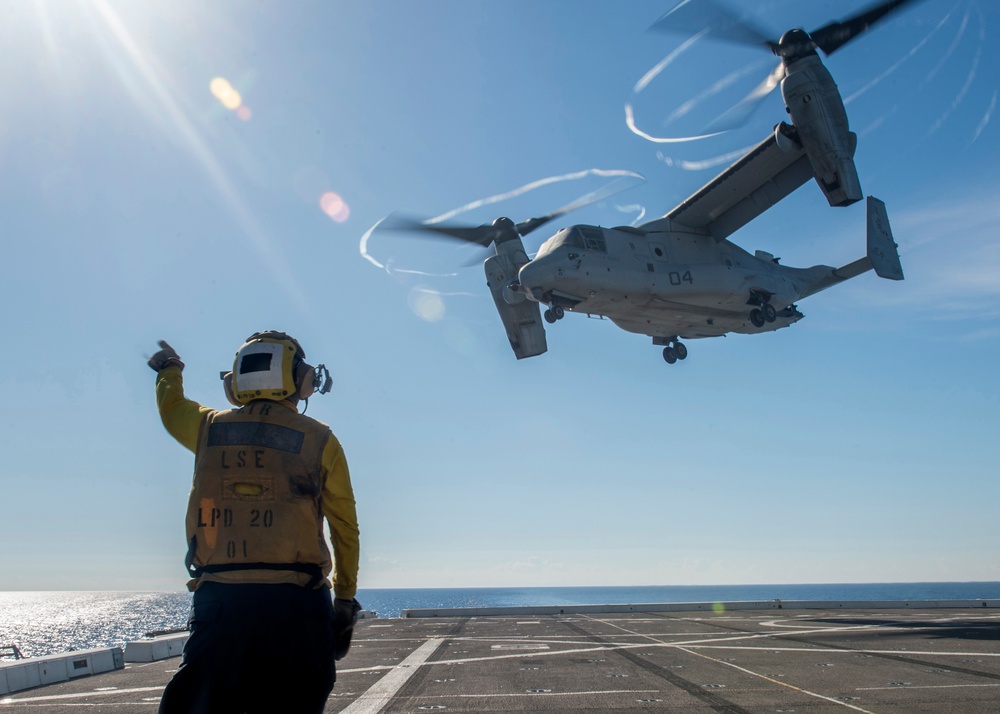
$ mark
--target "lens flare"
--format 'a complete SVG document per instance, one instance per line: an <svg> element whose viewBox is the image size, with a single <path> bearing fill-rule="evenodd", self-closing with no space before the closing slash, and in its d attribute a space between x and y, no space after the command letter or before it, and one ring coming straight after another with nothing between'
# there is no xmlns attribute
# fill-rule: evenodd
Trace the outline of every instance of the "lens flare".
<svg viewBox="0 0 1000 714"><path fill-rule="evenodd" d="M443 319L445 314L445 305L440 293L431 289L420 287L416 287L409 292L408 300L410 307L417 316L428 322L437 322Z"/></svg>
<svg viewBox="0 0 1000 714"><path fill-rule="evenodd" d="M228 80L220 77L215 77L210 84L210 91L227 109L235 111L241 107L242 103L242 98L238 91L234 89Z"/></svg>
<svg viewBox="0 0 1000 714"><path fill-rule="evenodd" d="M343 223L348 219L350 214L350 208L339 194L332 191L327 191L321 195L319 202L321 208L334 222Z"/></svg>

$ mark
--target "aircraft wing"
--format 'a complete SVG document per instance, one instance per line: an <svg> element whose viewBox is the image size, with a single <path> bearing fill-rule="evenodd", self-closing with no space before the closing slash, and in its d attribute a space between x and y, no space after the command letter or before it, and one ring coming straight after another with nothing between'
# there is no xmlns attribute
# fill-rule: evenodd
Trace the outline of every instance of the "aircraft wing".
<svg viewBox="0 0 1000 714"><path fill-rule="evenodd" d="M650 231L663 230L667 221L692 228L703 229L717 240L722 240L793 192L813 177L813 171L805 151L801 145L794 127L783 122L766 139L660 219L638 226L642 230Z"/></svg>

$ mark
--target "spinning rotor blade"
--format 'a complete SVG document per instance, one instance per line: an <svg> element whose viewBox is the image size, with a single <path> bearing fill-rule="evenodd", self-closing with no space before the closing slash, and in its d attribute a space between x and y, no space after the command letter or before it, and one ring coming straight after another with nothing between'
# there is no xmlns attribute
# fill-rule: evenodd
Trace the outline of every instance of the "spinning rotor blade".
<svg viewBox="0 0 1000 714"><path fill-rule="evenodd" d="M532 218L517 224L518 233L522 237L553 220L575 210L600 201L629 188L626 184L626 177L622 176L603 187L584 195L543 217Z"/></svg>
<svg viewBox="0 0 1000 714"><path fill-rule="evenodd" d="M736 43L766 47L774 54L789 61L818 49L829 55L857 36L865 32L890 13L916 1L914 0L890 0L873 5L846 20L832 22L810 34L798 29L789 30L777 42L768 38L766 33L752 24L736 16L733 10L713 0L684 0L652 25L651 29L666 31L679 31L691 34L707 33L707 37ZM756 88L742 100L708 125L703 133L717 133L738 127L746 121L764 98L779 85L784 75L783 62Z"/></svg>
<svg viewBox="0 0 1000 714"><path fill-rule="evenodd" d="M772 49L776 47L776 43L770 40L764 31L735 15L732 10L711 0L684 0L654 23L650 28L658 31L677 32L696 34L707 31L710 38L742 44L763 46Z"/></svg>
<svg viewBox="0 0 1000 714"><path fill-rule="evenodd" d="M620 176L606 185L583 196L544 216L532 218L517 224L507 218L497 218L492 225L470 226L457 226L418 220L395 214L391 215L379 224L380 229L434 234L487 248L493 243L525 236L545 224L569 212L604 199L630 187L626 179L643 178L636 173L629 176ZM477 255L464 265L472 265L483 261L483 256Z"/></svg>
<svg viewBox="0 0 1000 714"><path fill-rule="evenodd" d="M811 33L815 45L828 55L834 52L855 37L865 32L877 22L890 13L913 2L915 0L891 0L873 6L845 21L831 23Z"/></svg>
<svg viewBox="0 0 1000 714"><path fill-rule="evenodd" d="M498 229L492 226L452 226L441 224L429 223L393 214L380 224L380 229L391 230L432 233L487 247L493 242L499 233Z"/></svg>
<svg viewBox="0 0 1000 714"><path fill-rule="evenodd" d="M731 130L743 125L771 92L778 87L785 74L784 64L779 62L775 68L761 83L737 104L708 124L702 132L706 134L717 133Z"/></svg>
<svg viewBox="0 0 1000 714"><path fill-rule="evenodd" d="M911 0L891 0L873 5L846 20L832 22L804 37L805 42L797 42L793 45L783 45L769 38L767 33L747 21L736 16L733 10L718 3L714 0L685 0L652 24L651 29L666 31L675 31L697 34L707 30L709 38L750 45L765 46L778 56L795 54L817 47L828 55L835 51L855 37L865 32L887 15L915 1Z"/></svg>

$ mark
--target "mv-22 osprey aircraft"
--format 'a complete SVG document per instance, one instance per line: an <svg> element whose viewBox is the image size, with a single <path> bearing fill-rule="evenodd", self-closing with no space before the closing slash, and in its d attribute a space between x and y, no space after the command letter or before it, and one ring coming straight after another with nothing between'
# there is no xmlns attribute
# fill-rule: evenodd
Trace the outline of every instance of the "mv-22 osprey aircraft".
<svg viewBox="0 0 1000 714"><path fill-rule="evenodd" d="M533 260L526 252L521 238L579 204L519 223L500 217L489 226L460 227L395 219L391 228L427 231L496 249L485 262L486 279L516 358L537 356L548 350L540 305L545 304L544 320L553 324L569 311L607 317L624 330L651 336L654 345L663 346L663 357L669 365L688 357L684 339L767 332L791 325L803 317L795 302L873 269L879 277L901 281L903 275L884 204L873 196L867 199L867 256L838 268L821 265L808 268L786 267L766 251L750 254L726 238L813 178L832 206L846 206L861 200L862 192L853 159L857 142L835 83L815 50L831 53L891 11L910 1L898 0L877 5L843 22L835 22L810 34L798 28L785 33L778 42L762 41L780 59L781 91L791 123L780 122L766 139L664 216L640 225L607 228L580 224L561 230L542 244ZM671 27L672 13L691 4L707 8L721 39L736 40L763 35L730 17L712 2L693 0L678 6L653 26L659 29L689 29Z"/></svg>

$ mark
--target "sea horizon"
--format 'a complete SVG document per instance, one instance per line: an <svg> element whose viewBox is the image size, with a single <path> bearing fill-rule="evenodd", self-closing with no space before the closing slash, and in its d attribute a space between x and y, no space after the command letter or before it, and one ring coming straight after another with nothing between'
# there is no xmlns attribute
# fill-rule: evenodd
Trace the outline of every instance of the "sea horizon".
<svg viewBox="0 0 1000 714"><path fill-rule="evenodd" d="M569 605L636 604L811 600L852 601L905 600L911 601L1000 599L1000 581L930 581L922 582L822 583L785 583L736 585L561 586L437 588L360 588L357 597L366 610L382 618L399 617L403 610L433 608L529 607ZM26 656L38 656L75 650L120 646L151 632L185 628L192 594L186 591L112 590L28 590L24 591L0 591L0 646L15 645Z"/></svg>
<svg viewBox="0 0 1000 714"><path fill-rule="evenodd" d="M548 590L561 589L565 590L610 589L693 588L780 587L789 586L796 587L906 585L1000 585L1000 581L986 580L962 580L872 581L848 580L843 581L791 582L700 584L635 584L613 585L464 585L433 587L427 586L387 586L359 588L359 591L437 591L460 590ZM94 592L117 593L189 593L187 589L125 588L16 588L0 590L0 594L11 593L75 593Z"/></svg>

